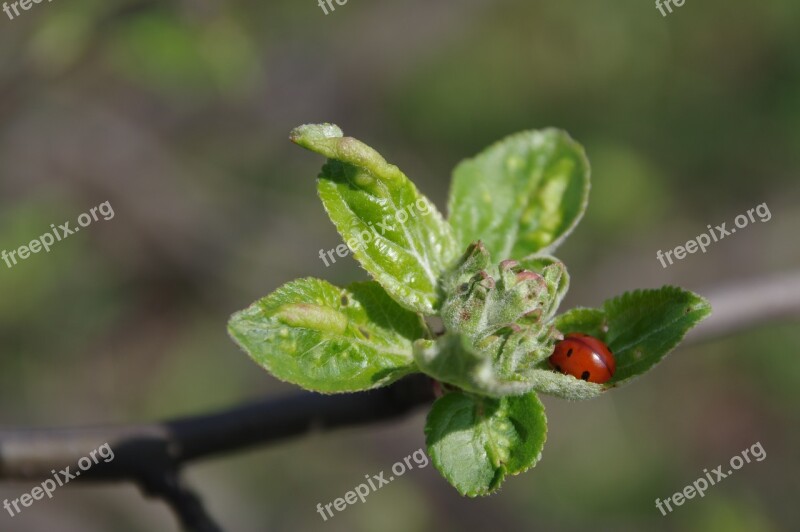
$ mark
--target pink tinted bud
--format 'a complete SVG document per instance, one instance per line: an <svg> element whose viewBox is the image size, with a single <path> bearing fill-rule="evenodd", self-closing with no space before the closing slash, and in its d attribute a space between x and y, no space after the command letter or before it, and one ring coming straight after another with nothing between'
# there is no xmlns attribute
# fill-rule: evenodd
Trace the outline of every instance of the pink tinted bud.
<svg viewBox="0 0 800 532"><path fill-rule="evenodd" d="M489 288L495 288L495 280L484 270L480 270L479 273L482 279L481 284Z"/></svg>
<svg viewBox="0 0 800 532"><path fill-rule="evenodd" d="M524 270L516 274L517 281L522 282L522 281L538 279L543 279L540 275L534 272L528 270Z"/></svg>

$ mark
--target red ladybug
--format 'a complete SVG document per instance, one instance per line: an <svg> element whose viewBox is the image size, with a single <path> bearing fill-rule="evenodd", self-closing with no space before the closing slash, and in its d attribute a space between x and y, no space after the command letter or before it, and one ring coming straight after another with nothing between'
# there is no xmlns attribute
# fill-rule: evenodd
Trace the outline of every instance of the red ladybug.
<svg viewBox="0 0 800 532"><path fill-rule="evenodd" d="M598 339L582 333L567 334L564 339L556 344L553 354L549 358L549 362L557 371L574 376L576 378L595 383L604 383L611 379L616 369L616 363L612 352L605 343Z"/></svg>

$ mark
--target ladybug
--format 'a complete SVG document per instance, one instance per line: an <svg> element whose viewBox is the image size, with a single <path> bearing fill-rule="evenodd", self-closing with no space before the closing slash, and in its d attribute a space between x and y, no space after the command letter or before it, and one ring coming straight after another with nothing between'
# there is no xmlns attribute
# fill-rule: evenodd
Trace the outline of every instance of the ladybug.
<svg viewBox="0 0 800 532"><path fill-rule="evenodd" d="M565 338L556 344L553 354L549 358L550 364L558 371L586 381L600 384L609 381L616 370L616 363L612 352L605 343L594 337L580 333L572 333L565 336Z"/></svg>

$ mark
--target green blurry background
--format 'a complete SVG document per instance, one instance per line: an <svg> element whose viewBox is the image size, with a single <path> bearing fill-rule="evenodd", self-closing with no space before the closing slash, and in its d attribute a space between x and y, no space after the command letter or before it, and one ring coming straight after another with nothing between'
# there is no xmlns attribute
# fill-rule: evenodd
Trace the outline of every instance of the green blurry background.
<svg viewBox="0 0 800 532"><path fill-rule="evenodd" d="M697 291L799 268L800 6L795 0L688 2L664 19L651 2L530 1L350 2L325 16L314 0L143 2L57 0L38 4L13 21L0 14L0 248L13 249L108 199L116 218L100 222L9 270L0 262L0 424L33 426L142 421L206 411L264 395L293 392L258 368L225 336L227 316L293 278L314 275L342 284L366 276L349 257L326 268L317 255L341 242L316 197L314 178L323 160L288 143L289 129L305 122L333 121L397 164L443 209L452 166L512 131L549 126L563 127L586 147L593 167L593 188L588 215L560 252L574 281L566 305L594 305L627 289L675 283ZM423 445L424 411L401 422L313 436L203 463L187 472L213 514L230 530L418 531L433 530L630 530L765 531L798 529L800 337L796 320L738 332L726 338L679 349L647 377L593 402L572 403L546 398L550 426L543 459L532 472L508 480L498 495L479 500L461 499L431 466L411 472L324 523L316 510ZM144 499L132 485L70 486L13 518L0 513L0 531L104 531L175 530L175 520L163 504ZM751 464L665 518L654 507L655 497L665 498L759 440L768 458ZM766 201L774 216L664 270L655 252L671 248ZM0 483L0 499L17 497L33 485Z"/></svg>

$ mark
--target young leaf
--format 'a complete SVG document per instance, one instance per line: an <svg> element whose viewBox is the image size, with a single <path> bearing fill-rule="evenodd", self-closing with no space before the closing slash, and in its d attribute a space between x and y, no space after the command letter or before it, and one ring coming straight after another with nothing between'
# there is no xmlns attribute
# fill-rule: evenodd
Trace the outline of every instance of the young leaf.
<svg viewBox="0 0 800 532"><path fill-rule="evenodd" d="M515 475L533 467L539 458L546 438L546 419L543 406L535 394L495 399L471 395L460 392L451 392L437 400L428 416L425 429L428 452L434 465L440 472L461 494L473 497L488 494L497 489L507 475Z"/></svg>
<svg viewBox="0 0 800 532"><path fill-rule="evenodd" d="M616 358L616 372L606 387L619 386L644 373L656 364L678 344L689 330L711 313L711 307L705 299L691 292L676 287L666 286L660 289L642 290L627 293L605 302L602 309L574 309L557 317L556 326L562 333L581 332L597 337L607 344Z"/></svg>
<svg viewBox="0 0 800 532"><path fill-rule="evenodd" d="M564 132L555 129L525 131L511 136L493 145L474 158L465 160L455 168L448 206L450 223L462 250L473 241L482 240L493 257L499 259L520 259L534 253L544 253L554 250L579 222L587 205L589 188L589 164L582 147Z"/></svg>
<svg viewBox="0 0 800 532"><path fill-rule="evenodd" d="M500 375L493 365L491 356L474 348L468 338L458 333L448 333L435 340L419 340L414 343L414 357L419 370L437 380L476 394L492 397L500 397L510 395L521 395L530 391L532 387L521 374Z"/></svg>
<svg viewBox="0 0 800 532"><path fill-rule="evenodd" d="M358 261L393 298L406 308L427 314L433 314L440 304L438 289L439 278L459 252L449 226L435 207L396 166L389 164L372 148L351 137L344 137L340 129L333 124L299 126L291 134L291 140L299 145L329 158L318 178L318 193L331 219Z"/></svg>
<svg viewBox="0 0 800 532"><path fill-rule="evenodd" d="M607 386L578 379L570 375L566 375L555 371L549 367L548 363L544 361L539 364L537 369L530 370L526 375L526 379L532 391L571 400L585 400L594 398L608 390Z"/></svg>
<svg viewBox="0 0 800 532"><path fill-rule="evenodd" d="M417 370L412 357L412 342L425 334L420 317L401 307L375 282L354 283L344 290L322 280L308 278L294 281L232 316L229 323L229 332L233 339L258 363L279 379L290 382L310 390L326 393L360 391L383 386Z"/></svg>

